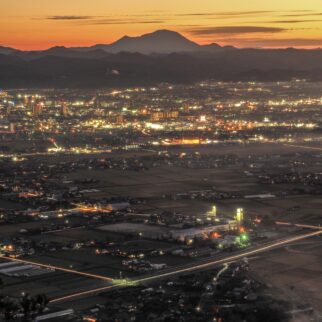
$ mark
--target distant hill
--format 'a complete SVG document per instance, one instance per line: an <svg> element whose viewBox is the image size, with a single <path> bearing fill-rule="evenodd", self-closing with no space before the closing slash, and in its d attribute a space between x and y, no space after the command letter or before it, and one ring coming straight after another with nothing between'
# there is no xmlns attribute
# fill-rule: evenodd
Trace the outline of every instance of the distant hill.
<svg viewBox="0 0 322 322"><path fill-rule="evenodd" d="M0 54L7 55L13 54L18 52L20 51L9 47L0 46Z"/></svg>
<svg viewBox="0 0 322 322"><path fill-rule="evenodd" d="M55 47L42 51L22 51L6 47L0 47L0 86L4 88L13 87L96 87L149 85L160 82L181 83L188 83L206 79L227 80L259 80L263 81L282 80L287 80L294 77L306 78L310 80L322 80L322 50L279 49L275 50L259 49L238 49L229 46L223 47L216 44L200 45L189 40L178 33L166 30L161 30L138 37L124 37L112 44L78 48Z"/></svg>
<svg viewBox="0 0 322 322"><path fill-rule="evenodd" d="M92 49L84 51L79 51L72 48L68 48L61 46L56 46L58 47L53 47L49 49L41 51L16 51L11 54L27 61L38 59L44 57L50 56L72 58L80 58L89 59L106 57L108 53L100 49Z"/></svg>
<svg viewBox="0 0 322 322"><path fill-rule="evenodd" d="M147 54L166 54L178 52L187 52L210 51L226 48L232 49L235 47L222 47L217 44L211 44L203 46L191 41L180 34L176 32L168 30L157 30L157 31L137 37L133 37L125 36L113 43L109 44L99 44L89 47L80 47L68 48L61 46L54 47L41 51L22 51L7 47L0 47L0 54L11 55L11 54L16 55L27 60L37 59L38 58L47 56L68 57L96 58L104 56L104 54L109 53L113 54L123 52Z"/></svg>

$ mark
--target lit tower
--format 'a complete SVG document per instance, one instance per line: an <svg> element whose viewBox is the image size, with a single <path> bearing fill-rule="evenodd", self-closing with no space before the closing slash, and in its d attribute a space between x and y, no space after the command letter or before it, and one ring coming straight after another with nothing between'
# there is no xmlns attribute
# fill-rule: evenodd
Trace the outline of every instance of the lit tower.
<svg viewBox="0 0 322 322"><path fill-rule="evenodd" d="M243 224L244 218L244 209L242 208L237 208L236 212L236 216L235 218L237 221L239 225Z"/></svg>
<svg viewBox="0 0 322 322"><path fill-rule="evenodd" d="M216 217L217 215L217 209L216 205L213 205L211 209L208 213L208 215L212 217Z"/></svg>
<svg viewBox="0 0 322 322"><path fill-rule="evenodd" d="M68 107L66 103L67 102L62 102L61 105L61 114L63 117L67 117L68 115Z"/></svg>
<svg viewBox="0 0 322 322"><path fill-rule="evenodd" d="M15 133L16 131L15 124L11 122L9 126L9 132L11 133Z"/></svg>

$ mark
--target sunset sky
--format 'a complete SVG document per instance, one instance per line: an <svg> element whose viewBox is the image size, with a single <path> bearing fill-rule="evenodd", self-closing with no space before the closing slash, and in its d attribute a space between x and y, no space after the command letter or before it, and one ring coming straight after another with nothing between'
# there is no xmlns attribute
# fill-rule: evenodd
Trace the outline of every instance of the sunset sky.
<svg viewBox="0 0 322 322"><path fill-rule="evenodd" d="M192 40L202 44L216 42L222 45L232 45L240 47L300 47L309 48L322 47L322 0L207 0L56 0L0 0L1 5L0 16L0 45L24 49L43 49L54 46L87 46L99 43L110 43L125 35L136 36L159 29L168 29L177 31Z"/></svg>

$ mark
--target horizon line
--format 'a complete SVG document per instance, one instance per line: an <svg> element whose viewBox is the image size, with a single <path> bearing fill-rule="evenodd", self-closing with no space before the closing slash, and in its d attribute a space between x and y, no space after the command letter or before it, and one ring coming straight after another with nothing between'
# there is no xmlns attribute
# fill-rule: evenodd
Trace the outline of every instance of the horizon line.
<svg viewBox="0 0 322 322"><path fill-rule="evenodd" d="M44 51L59 47L69 49L85 48L89 48L94 47L98 45L111 45L125 37L134 38L138 38L146 35L155 33L159 31L169 31L175 33L177 33L189 41L193 42L199 46L205 46L213 44L217 44L221 47L233 47L237 49L253 49L262 50L260 49L267 50L284 50L288 49L307 50L321 50L322 47L316 46L305 45L293 46L240 46L232 44L221 44L222 41L205 43L203 44L197 41L191 39L185 36L181 33L177 31L169 29L156 29L156 30L149 32L133 36L124 35L111 42L106 43L100 42L93 43L89 44L84 44L74 45L62 44L58 42L56 45L42 46L38 47L36 44L35 48L23 46L16 46L8 44L4 44L0 43L0 47L4 47L10 49L27 52L32 51Z"/></svg>

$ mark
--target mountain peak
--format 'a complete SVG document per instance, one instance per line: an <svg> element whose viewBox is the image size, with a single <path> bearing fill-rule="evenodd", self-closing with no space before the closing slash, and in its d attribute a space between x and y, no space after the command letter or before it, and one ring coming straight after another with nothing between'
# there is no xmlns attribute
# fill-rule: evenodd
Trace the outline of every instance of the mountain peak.
<svg viewBox="0 0 322 322"><path fill-rule="evenodd" d="M143 36L150 35L154 35L171 36L178 36L182 38L184 38L181 34L175 31L170 30L166 29L160 29L158 30L157 30L153 32L143 35Z"/></svg>
<svg viewBox="0 0 322 322"><path fill-rule="evenodd" d="M189 40L177 32L165 29L161 29L150 33L135 37L124 36L115 42L109 45L102 45L94 46L105 50L106 51L111 53L115 53L123 51L132 52L136 52L145 54L158 53L187 52L194 51L199 49L199 45Z"/></svg>
<svg viewBox="0 0 322 322"><path fill-rule="evenodd" d="M68 50L68 48L64 46L56 46L52 47L48 49L47 48L47 52L51 52L55 53L55 52L59 53L60 52L64 52Z"/></svg>
<svg viewBox="0 0 322 322"><path fill-rule="evenodd" d="M50 48L51 49L56 49L54 50L59 49L65 49L68 47L62 46L55 46Z"/></svg>

